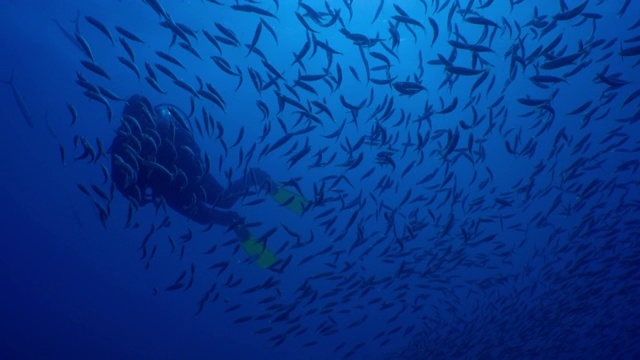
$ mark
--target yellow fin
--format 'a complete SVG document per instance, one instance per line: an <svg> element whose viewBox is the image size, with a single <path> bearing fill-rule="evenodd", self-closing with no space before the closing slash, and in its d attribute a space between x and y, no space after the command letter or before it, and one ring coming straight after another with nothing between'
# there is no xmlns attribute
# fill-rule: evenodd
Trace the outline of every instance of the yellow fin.
<svg viewBox="0 0 640 360"><path fill-rule="evenodd" d="M247 241L241 241L241 245L247 254L252 257L257 259L254 261L262 268L268 268L274 264L277 260L276 255L272 252L261 243L257 242L255 238L252 235Z"/></svg>
<svg viewBox="0 0 640 360"><path fill-rule="evenodd" d="M280 204L286 204L285 207L292 211L296 213L301 214L309 207L310 201L299 194L295 193L283 188L277 188L274 192L270 194L273 199Z"/></svg>

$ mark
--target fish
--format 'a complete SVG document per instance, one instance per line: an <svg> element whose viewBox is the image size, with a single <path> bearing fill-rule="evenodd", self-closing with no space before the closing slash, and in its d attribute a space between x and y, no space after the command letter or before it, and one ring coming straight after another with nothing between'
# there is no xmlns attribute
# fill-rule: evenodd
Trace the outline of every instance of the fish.
<svg viewBox="0 0 640 360"><path fill-rule="evenodd" d="M371 22L371 24L375 23L379 16L383 8L384 4L384 0L381 0L377 8L373 18Z"/></svg>
<svg viewBox="0 0 640 360"><path fill-rule="evenodd" d="M456 97L455 96L451 103L446 107L445 107L441 110L435 113L442 114L447 114L453 111L454 111L457 106L458 102L458 98Z"/></svg>
<svg viewBox="0 0 640 360"><path fill-rule="evenodd" d="M165 66L161 64L156 64L153 65L161 72L172 80L174 81L178 80L178 77L169 69ZM150 74L149 77L157 82L158 81L156 77Z"/></svg>
<svg viewBox="0 0 640 360"><path fill-rule="evenodd" d="M130 59L132 63L135 63L135 54L133 50L126 40L122 37L119 37L119 41L122 46L125 50L129 56Z"/></svg>
<svg viewBox="0 0 640 360"><path fill-rule="evenodd" d="M180 79L174 79L174 84L183 89L189 93L195 98L199 98L199 95L197 91L190 85L184 81Z"/></svg>
<svg viewBox="0 0 640 360"><path fill-rule="evenodd" d="M144 44L144 41L139 38L139 37L128 30L125 29L119 26L115 26L116 31L123 36L123 37L132 41Z"/></svg>
<svg viewBox="0 0 640 360"><path fill-rule="evenodd" d="M579 15L586 7L588 3L588 0L585 0L583 3L577 6L576 7L554 15L553 19L557 21L564 21L572 19Z"/></svg>
<svg viewBox="0 0 640 360"><path fill-rule="evenodd" d="M241 43L240 42L234 32L230 29L226 27L221 24L216 22L215 25L218 30L233 44L237 46ZM221 39L219 38L215 38L219 40Z"/></svg>
<svg viewBox="0 0 640 360"><path fill-rule="evenodd" d="M162 94L166 94L167 92L160 87L160 86L156 80L148 76L146 76L145 79L147 82L153 89Z"/></svg>
<svg viewBox="0 0 640 360"><path fill-rule="evenodd" d="M262 32L263 22L261 21L257 26L252 40L250 44L248 46L248 52L246 56L250 55L257 44L260 38L261 32Z"/></svg>
<svg viewBox="0 0 640 360"><path fill-rule="evenodd" d="M263 26L263 27L267 29L274 39L277 45L278 43L278 37L276 32L270 24L263 19L261 17L260 22Z"/></svg>
<svg viewBox="0 0 640 360"><path fill-rule="evenodd" d="M155 51L156 55L162 59L168 62L178 66L184 69L185 69L185 66L178 60L174 57L162 51Z"/></svg>
<svg viewBox="0 0 640 360"><path fill-rule="evenodd" d="M450 65L445 67L445 70L450 73L457 75L466 76L474 76L489 71L485 69L475 69L457 66Z"/></svg>
<svg viewBox="0 0 640 360"><path fill-rule="evenodd" d="M108 89L103 86L98 86L98 90L100 91L100 95L102 95L107 99L117 101L122 101L126 100L123 97L119 96L112 91Z"/></svg>
<svg viewBox="0 0 640 360"><path fill-rule="evenodd" d="M391 17L391 18L396 21L405 24L417 26L424 30L424 26L417 20L405 15L395 15Z"/></svg>
<svg viewBox="0 0 640 360"><path fill-rule="evenodd" d="M107 222L109 215L109 210L102 205L102 204L95 200L93 201L94 205L98 211L101 223L106 230L107 227Z"/></svg>
<svg viewBox="0 0 640 360"><path fill-rule="evenodd" d="M117 59L128 68L132 70L136 76L139 81L140 79L140 72L136 64L129 60L121 56L118 56ZM154 77L151 78L157 81L158 80Z"/></svg>
<svg viewBox="0 0 640 360"><path fill-rule="evenodd" d="M59 144L59 149L61 162L64 166L66 164L65 160L66 158L65 154L65 150L63 144Z"/></svg>
<svg viewBox="0 0 640 360"><path fill-rule="evenodd" d="M82 47L78 42L75 36L75 34L66 29L57 19L53 18L50 19L55 23L58 28L68 40L82 52L86 51L82 48ZM75 33L79 33L79 15L80 17L79 11L78 13L75 20L73 21L75 25Z"/></svg>
<svg viewBox="0 0 640 360"><path fill-rule="evenodd" d="M224 72L230 75L237 76L239 76L239 73L235 72L234 71L231 67L231 66L224 58L217 56L212 56L211 58L218 67Z"/></svg>
<svg viewBox="0 0 640 360"><path fill-rule="evenodd" d="M222 53L222 50L216 37L212 35L208 32L205 30L202 31L202 32L210 43L215 46L217 50L218 48L219 53Z"/></svg>
<svg viewBox="0 0 640 360"><path fill-rule="evenodd" d="M416 82L406 81L399 81L392 83L395 90L402 95L406 95L411 96L427 89L420 84Z"/></svg>
<svg viewBox="0 0 640 360"><path fill-rule="evenodd" d="M75 36L75 37L78 43L79 43L86 54L92 62L95 62L93 54L91 49L87 41L82 36L82 35L77 32L76 31Z"/></svg>
<svg viewBox="0 0 640 360"><path fill-rule="evenodd" d="M244 127L241 127L239 132L238 136L234 142L230 147L230 148L234 148L236 146L240 144L243 138L244 132Z"/></svg>
<svg viewBox="0 0 640 360"><path fill-rule="evenodd" d="M448 134L448 141L446 145L442 151L441 152L441 158L445 158L452 153L455 149L459 140L460 135L457 126L454 132L449 131Z"/></svg>
<svg viewBox="0 0 640 360"><path fill-rule="evenodd" d="M185 285L184 283L180 282L176 283L175 283L165 288L165 291L173 291L178 290L184 287Z"/></svg>
<svg viewBox="0 0 640 360"><path fill-rule="evenodd" d="M635 56L639 56L640 54L640 44L639 46L635 46L631 47L623 48L620 50L619 55L623 57Z"/></svg>
<svg viewBox="0 0 640 360"><path fill-rule="evenodd" d="M179 42L179 46L187 51L193 55L200 60L203 60L201 56L195 48L190 44L182 42Z"/></svg>
<svg viewBox="0 0 640 360"><path fill-rule="evenodd" d="M88 15L84 17L88 23L92 25L102 33L111 41L112 45L115 45L115 42L110 32L106 26L101 22L93 17Z"/></svg>
<svg viewBox="0 0 640 360"><path fill-rule="evenodd" d="M448 40L449 44L453 47L459 49L468 50L473 52L480 53L489 52L494 53L494 50L486 46L478 44L469 44L454 40Z"/></svg>
<svg viewBox="0 0 640 360"><path fill-rule="evenodd" d="M480 16L468 16L463 19L467 22L473 24L488 26L499 28L500 26L495 22L487 18Z"/></svg>
<svg viewBox="0 0 640 360"><path fill-rule="evenodd" d="M241 5L237 4L235 5L231 5L231 9L242 12L253 13L264 16L271 17L277 19L276 15L268 11L256 6L248 4L243 4Z"/></svg>
<svg viewBox="0 0 640 360"><path fill-rule="evenodd" d="M82 60L81 63L84 67L92 72L105 78L109 80L111 80L111 78L107 72L100 66L99 65L92 62L89 62L85 60Z"/></svg>
<svg viewBox="0 0 640 360"><path fill-rule="evenodd" d="M35 124L29 108L22 95L16 87L14 83L14 73L12 70L9 80L2 80L3 83L9 85L11 89L14 99L20 111L24 121L26 122L29 127L34 128Z"/></svg>
<svg viewBox="0 0 640 360"><path fill-rule="evenodd" d="M579 58L583 53L575 53L570 55L559 57L548 61L542 64L540 68L547 70L557 69L558 68L573 64L573 62Z"/></svg>
<svg viewBox="0 0 640 360"><path fill-rule="evenodd" d="M439 28L437 22L431 17L429 17L428 20L433 32L432 43L431 41L431 46L433 46L437 40L439 35Z"/></svg>

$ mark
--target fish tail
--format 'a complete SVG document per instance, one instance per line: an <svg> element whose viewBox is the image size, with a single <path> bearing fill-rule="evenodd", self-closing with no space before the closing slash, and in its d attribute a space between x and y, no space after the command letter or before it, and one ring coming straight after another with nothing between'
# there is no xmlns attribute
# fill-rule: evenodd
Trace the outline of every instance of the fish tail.
<svg viewBox="0 0 640 360"><path fill-rule="evenodd" d="M12 69L11 74L9 80L1 80L0 81L2 81L2 83L6 84L11 85L13 84L14 72Z"/></svg>

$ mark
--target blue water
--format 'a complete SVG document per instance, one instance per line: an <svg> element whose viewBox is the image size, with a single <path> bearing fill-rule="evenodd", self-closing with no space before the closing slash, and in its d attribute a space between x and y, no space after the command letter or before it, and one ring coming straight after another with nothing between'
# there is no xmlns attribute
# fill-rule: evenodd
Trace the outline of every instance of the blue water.
<svg viewBox="0 0 640 360"><path fill-rule="evenodd" d="M304 7L288 1L253 3L278 18L235 10L233 1L160 1L172 20L196 32L187 36L203 61L171 42L171 31L159 25L163 18L140 0L46 2L5 0L0 3L0 81L10 78L31 115L31 128L10 85L0 85L1 114L0 129L2 276L0 356L5 359L555 359L640 359L640 174L639 26L640 2L590 0L573 14L583 1L494 1L386 1L374 22L379 1L307 1ZM153 104L171 103L190 113L191 95L156 70L163 95L145 82L145 64L163 64L198 91L198 77L214 86L226 101L225 112L205 98L196 99L191 123L202 122L202 107L225 129L221 139L229 148L244 127L243 139L226 153L218 134L195 133L200 148L212 158L212 173L223 183L230 168L235 180L246 166L263 168L279 183L295 179L303 194L315 204L302 215L287 210L262 193L240 200L232 210L260 225L252 229L258 235L276 227L267 247L291 263L280 272L259 268L237 245L234 233L218 225L209 230L170 209L140 208L127 229L128 201L116 191L109 203L110 213L103 227L94 201L107 205L95 192L85 196L76 184L95 185L110 192L110 179L104 186L101 166L112 169L108 155L91 164L82 158L82 144L74 149L74 137L82 136L96 149L98 138L106 151L118 128L124 101L109 100L114 119L109 123L105 106L85 96L76 82L76 73L124 98L137 93L148 97ZM288 98L299 74L327 74L323 79L307 82L318 94L295 87L304 108L311 106L319 122L304 119L296 126L301 109L286 103L280 113L276 87ZM267 83L272 76L257 53L246 54L261 19L273 29L277 42L265 24L255 46L283 78L259 93L249 77L250 68ZM117 58L130 58L119 42L118 25L145 41L131 44L141 80ZM77 29L110 80L91 72L79 62L91 60L76 39L66 37L55 21L73 36ZM222 36L215 22L232 30L243 45L236 47L220 43L221 54L202 33ZM259 153L285 135L278 119L291 131L316 127L264 156ZM360 48L340 31L342 21L349 32L366 35L371 46L360 45L370 70L369 81ZM223 72L210 58L219 55L243 74L243 80ZM185 269L194 282L188 290L166 291ZM115 45L84 17L95 18L108 27ZM329 64L325 49L313 46L314 37L339 52ZM414 96L402 95L398 88L404 80L420 88ZM317 25L309 9L316 10L323 25L339 12L341 20L328 27ZM299 65L291 63L309 38L312 46ZM158 58L158 49L184 63L184 69ZM309 142L310 152L292 167L289 160ZM476 75L456 76L454 66L478 70ZM230 265L221 275L208 267L223 260ZM257 149L247 165L238 162L255 143ZM399 46L392 48L390 25L398 28ZM554 69L553 60L574 54L576 58ZM319 111L312 101L326 103L334 119ZM140 244L153 224L156 228L144 250ZM67 104L73 105L79 117L73 127ZM307 32L294 13L298 12L315 32ZM264 118L255 101L266 103L270 113ZM215 285L197 317L198 302ZM482 50L461 49L481 39ZM385 55L391 66L373 70L386 64L371 52ZM194 238L182 245L180 238L191 230ZM362 107L354 114L341 100ZM285 228L301 235L301 247ZM313 166L321 150L323 166ZM171 226L158 228L167 215ZM168 236L176 240L176 251L172 251ZM328 137L346 123L338 137ZM393 85L374 83L388 78ZM216 243L213 254L202 254ZM343 74L338 87L338 64ZM440 32L434 42L434 23ZM456 100L458 105L439 113Z"/></svg>

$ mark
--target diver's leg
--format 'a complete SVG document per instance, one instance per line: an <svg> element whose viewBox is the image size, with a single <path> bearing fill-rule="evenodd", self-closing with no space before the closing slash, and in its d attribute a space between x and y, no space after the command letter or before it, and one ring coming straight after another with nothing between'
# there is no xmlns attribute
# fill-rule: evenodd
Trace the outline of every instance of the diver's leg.
<svg viewBox="0 0 640 360"><path fill-rule="evenodd" d="M211 175L207 175L202 183L207 195L207 203L219 208L230 209L241 197L245 196L248 187L245 179L240 179L231 184L231 185L228 189L224 189Z"/></svg>
<svg viewBox="0 0 640 360"><path fill-rule="evenodd" d="M239 243L252 260L256 262L261 268L269 268L278 262L277 256L266 247L266 240L258 240L245 225L245 219L237 213L233 211L222 211L208 206L203 202L199 202L196 206L195 211L191 214L190 218L202 224L215 224L225 226L230 230L232 229L238 237Z"/></svg>
<svg viewBox="0 0 640 360"><path fill-rule="evenodd" d="M224 192L221 196L218 194L219 198L215 206L223 208L230 208L241 198L247 195L247 194L253 187L258 192L264 189L269 193L270 193L273 186L271 179L265 171L257 168L252 168L245 176L233 182Z"/></svg>
<svg viewBox="0 0 640 360"><path fill-rule="evenodd" d="M254 187L259 191L265 189L269 192L271 188L274 184L270 177L264 170L257 168L251 168L246 174L243 178L237 180L230 185L229 192L236 194L244 194L247 189Z"/></svg>
<svg viewBox="0 0 640 360"><path fill-rule="evenodd" d="M193 220L201 224L206 225L214 224L224 226L230 226L234 224L243 222L244 219L236 212L232 211L226 211L218 210L214 207L208 205L201 201L195 205L193 210L189 213L188 217Z"/></svg>

